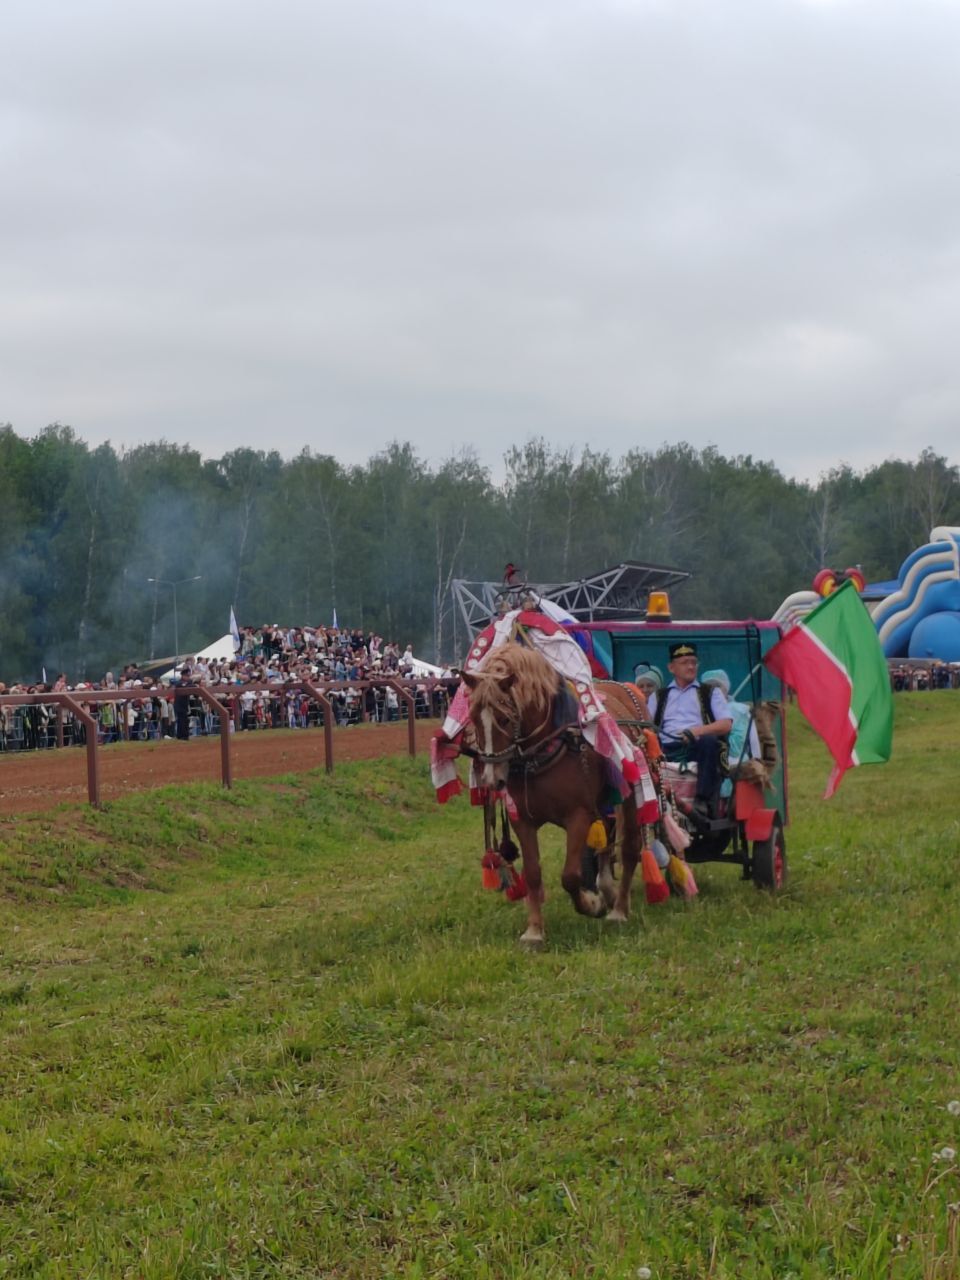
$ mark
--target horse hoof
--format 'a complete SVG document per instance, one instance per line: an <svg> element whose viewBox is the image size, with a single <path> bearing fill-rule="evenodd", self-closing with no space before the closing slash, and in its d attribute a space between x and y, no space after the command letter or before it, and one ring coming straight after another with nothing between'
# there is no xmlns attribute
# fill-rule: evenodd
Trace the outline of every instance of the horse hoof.
<svg viewBox="0 0 960 1280"><path fill-rule="evenodd" d="M613 910L616 900L616 890L612 887L608 890L605 886L601 885L599 887L605 904L608 910Z"/></svg>
<svg viewBox="0 0 960 1280"><path fill-rule="evenodd" d="M614 907L609 912L606 917L608 921L616 923L627 923L628 917L621 909Z"/></svg>
<svg viewBox="0 0 960 1280"><path fill-rule="evenodd" d="M581 891L581 904L583 913L594 918L598 918L604 916L607 911L607 905L599 893L591 891Z"/></svg>
<svg viewBox="0 0 960 1280"><path fill-rule="evenodd" d="M531 950L541 950L544 946L544 938L542 933L534 931L528 930L520 937L520 945L526 949Z"/></svg>

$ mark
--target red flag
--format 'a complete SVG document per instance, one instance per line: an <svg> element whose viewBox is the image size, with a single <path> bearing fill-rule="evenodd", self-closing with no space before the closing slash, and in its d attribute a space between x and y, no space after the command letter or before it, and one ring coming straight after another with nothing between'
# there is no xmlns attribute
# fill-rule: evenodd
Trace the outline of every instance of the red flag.
<svg viewBox="0 0 960 1280"><path fill-rule="evenodd" d="M828 781L825 798L832 796L847 768L864 763L880 763L890 758L892 735L892 698L886 664L873 623L850 581L794 627L764 657L766 668L796 690L799 708L830 750L836 764Z"/></svg>

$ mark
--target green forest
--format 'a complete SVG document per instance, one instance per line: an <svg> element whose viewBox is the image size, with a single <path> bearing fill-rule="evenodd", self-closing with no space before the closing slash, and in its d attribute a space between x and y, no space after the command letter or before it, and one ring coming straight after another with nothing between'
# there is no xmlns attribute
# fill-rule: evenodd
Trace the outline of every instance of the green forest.
<svg viewBox="0 0 960 1280"><path fill-rule="evenodd" d="M38 681L42 670L98 679L107 668L174 653L173 582L176 587L179 649L189 653L225 633L232 604L240 624L330 624L335 608L341 625L374 629L429 659L456 661L451 581L498 579L509 560L540 581L573 579L628 559L673 566L694 573L674 598L674 615L689 617L768 617L788 592L807 587L817 568L861 565L868 579L888 578L937 524L960 524L960 478L957 467L927 448L913 460L892 459L861 473L841 464L812 485L784 476L772 462L679 444L630 449L617 459L601 452L555 448L535 438L507 452L501 482L467 449L429 467L411 444L396 442L357 467L308 449L288 460L277 452L237 449L210 460L191 448L160 441L120 452L107 443L92 449L68 426L53 425L29 439L0 427L0 680Z"/></svg>

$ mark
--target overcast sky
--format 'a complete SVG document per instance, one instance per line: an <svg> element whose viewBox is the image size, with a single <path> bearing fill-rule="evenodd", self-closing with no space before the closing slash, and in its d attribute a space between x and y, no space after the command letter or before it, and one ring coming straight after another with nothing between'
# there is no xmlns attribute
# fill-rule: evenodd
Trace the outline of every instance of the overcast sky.
<svg viewBox="0 0 960 1280"><path fill-rule="evenodd" d="M318 451L359 463L393 439L410 440L431 464L470 443L498 475L504 449L533 435L614 454L674 439L772 459L788 474L812 477L843 459L858 467L932 447L960 463L960 4L955 0L274 0L5 0L0 11L0 418L28 436L54 420L71 424L86 441L126 446L166 437L215 456L237 446Z"/></svg>

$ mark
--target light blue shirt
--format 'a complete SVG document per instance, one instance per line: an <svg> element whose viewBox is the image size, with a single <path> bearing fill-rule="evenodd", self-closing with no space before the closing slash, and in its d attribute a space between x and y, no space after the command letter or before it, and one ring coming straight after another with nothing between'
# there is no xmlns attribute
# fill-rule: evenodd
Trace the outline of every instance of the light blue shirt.
<svg viewBox="0 0 960 1280"><path fill-rule="evenodd" d="M663 722L660 728L661 736L666 739L675 740L680 738L684 731L703 724L699 692L700 684L697 680L681 690L673 680L666 688L670 691L666 703ZM727 700L720 687L714 686L711 692L710 707L714 720L726 719L731 717ZM651 720L655 719L659 695L655 693L648 700L648 708Z"/></svg>

